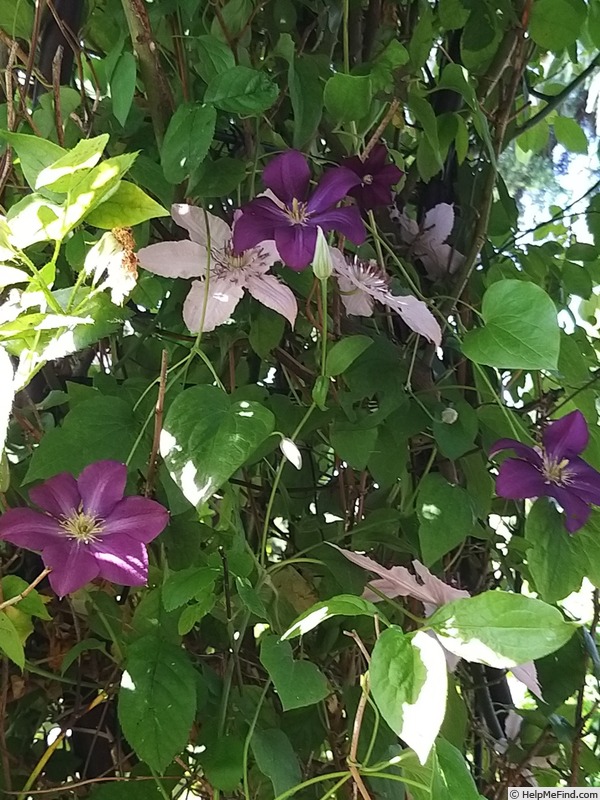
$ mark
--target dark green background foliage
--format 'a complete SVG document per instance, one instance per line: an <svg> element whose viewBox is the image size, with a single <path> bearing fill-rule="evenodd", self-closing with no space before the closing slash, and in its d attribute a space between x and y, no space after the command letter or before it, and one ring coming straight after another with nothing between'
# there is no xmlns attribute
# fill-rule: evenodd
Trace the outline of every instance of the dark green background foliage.
<svg viewBox="0 0 600 800"><path fill-rule="evenodd" d="M567 535L560 512L544 498L532 503L497 498L488 450L502 436L533 443L547 419L580 409L591 428L585 460L600 468L597 312L600 269L598 184L578 171L588 155L592 171L598 141L586 99L600 59L600 0L90 0L51 4L72 34L53 60L59 28L34 0L0 0L0 290L0 445L7 440L0 468L2 510L27 504L34 483L109 457L128 463L130 492L150 495L170 509L169 528L149 546L149 586L126 589L99 580L60 601L43 581L20 602L6 605L40 574L38 556L1 543L0 785L9 793L53 789L44 797L116 800L192 797L268 800L338 798L440 800L504 797L507 785L600 785L597 624L600 611L600 511L573 538ZM190 334L181 318L188 282L156 276L127 260L108 231L130 227L134 248L185 237L168 216L171 203L190 202L232 222L233 210L262 192L261 171L273 156L295 147L308 156L313 176L381 140L402 172L393 212L383 206L367 218L368 238L357 255L379 260L395 293L425 300L444 332L437 350L380 305L371 318L345 316L338 286L278 265L274 273L294 291L300 309L295 328L246 294L229 323L208 334ZM463 596L434 610L413 597L360 596L373 576L330 545L366 554L385 569L420 562ZM431 275L401 235L398 211L419 222L440 202L454 205L455 223L449 243L463 258L455 271ZM541 697L506 675L511 668L534 660Z"/></svg>

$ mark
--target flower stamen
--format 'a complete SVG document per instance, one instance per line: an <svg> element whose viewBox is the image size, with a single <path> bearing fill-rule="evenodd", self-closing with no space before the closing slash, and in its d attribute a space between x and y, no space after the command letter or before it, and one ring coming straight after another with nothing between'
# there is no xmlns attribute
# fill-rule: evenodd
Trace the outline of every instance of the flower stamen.
<svg viewBox="0 0 600 800"><path fill-rule="evenodd" d="M76 540L85 544L93 543L97 541L104 528L103 521L91 515L80 512L70 517L66 518L59 523L62 528L68 537Z"/></svg>
<svg viewBox="0 0 600 800"><path fill-rule="evenodd" d="M569 483L570 474L566 469L569 463L568 459L557 460L544 455L543 460L542 472L547 483L563 486Z"/></svg>
<svg viewBox="0 0 600 800"><path fill-rule="evenodd" d="M286 207L287 214L295 224L303 224L307 219L307 204L299 201L295 198L293 198L291 207Z"/></svg>

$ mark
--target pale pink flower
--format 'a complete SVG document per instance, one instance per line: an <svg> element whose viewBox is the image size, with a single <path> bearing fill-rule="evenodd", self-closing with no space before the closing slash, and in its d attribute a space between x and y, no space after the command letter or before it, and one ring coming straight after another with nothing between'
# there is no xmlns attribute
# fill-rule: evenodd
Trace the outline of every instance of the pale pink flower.
<svg viewBox="0 0 600 800"><path fill-rule="evenodd" d="M402 240L410 246L410 252L413 256L421 261L429 277L434 280L455 272L464 261L464 255L445 242L453 231L455 217L453 206L447 203L440 203L426 213L421 227L404 213L398 214L395 218L400 226L400 233Z"/></svg>
<svg viewBox="0 0 600 800"><path fill-rule="evenodd" d="M363 598L372 602L380 602L382 594L391 599L398 597L411 597L423 603L425 616L429 617L440 607L455 600L471 597L468 591L455 588L435 576L419 560L413 560L412 565L416 575L412 575L405 567L397 566L389 568L384 567L370 557L341 548L336 545L331 544L349 560L362 568L379 576L377 580L371 580L363 593ZM528 662L511 668L513 675L538 697L543 700L534 662ZM444 649L448 667L451 671L455 669L460 659ZM381 593L370 590L369 586Z"/></svg>
<svg viewBox="0 0 600 800"><path fill-rule="evenodd" d="M425 303L410 295L393 295L389 286L389 279L379 267L375 260L361 261L355 258L349 261L337 248L331 247L331 252L334 271L341 293L342 301L348 315L372 316L375 302L381 303L400 315L409 328L437 345L441 344L441 330L439 325Z"/></svg>
<svg viewBox="0 0 600 800"><path fill-rule="evenodd" d="M189 232L190 240L156 243L138 251L139 264L152 273L166 277L195 278L183 306L183 320L191 332L211 331L228 320L246 291L262 304L285 317L293 327L297 313L297 301L290 289L268 271L280 258L273 241L264 241L247 250L236 254L232 242L232 230L226 222L198 207L185 204L175 204L170 211L175 222ZM210 259L210 277L206 281L206 270Z"/></svg>

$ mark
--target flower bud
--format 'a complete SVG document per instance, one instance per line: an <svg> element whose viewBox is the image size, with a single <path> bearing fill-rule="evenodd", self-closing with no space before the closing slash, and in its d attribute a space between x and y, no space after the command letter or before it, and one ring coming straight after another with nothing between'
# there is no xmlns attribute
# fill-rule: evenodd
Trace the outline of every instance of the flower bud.
<svg viewBox="0 0 600 800"><path fill-rule="evenodd" d="M454 408L448 407L441 412L441 419L443 423L450 425L454 424L458 419L458 412Z"/></svg>
<svg viewBox="0 0 600 800"><path fill-rule="evenodd" d="M280 440L280 449L285 458L298 470L300 470L302 466L302 456L300 450L292 439L285 437Z"/></svg>
<svg viewBox="0 0 600 800"><path fill-rule="evenodd" d="M317 237L312 266L315 277L321 281L325 281L332 275L333 268L332 260L329 246L321 228L317 227Z"/></svg>

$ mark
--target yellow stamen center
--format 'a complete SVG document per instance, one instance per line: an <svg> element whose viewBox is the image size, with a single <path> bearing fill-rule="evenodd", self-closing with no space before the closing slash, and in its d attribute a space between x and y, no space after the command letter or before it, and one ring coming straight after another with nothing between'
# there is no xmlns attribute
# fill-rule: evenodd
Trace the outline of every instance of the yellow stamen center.
<svg viewBox="0 0 600 800"><path fill-rule="evenodd" d="M557 485L563 485L569 482L569 474L566 469L569 463L569 459L562 459L560 462L554 459L547 458L549 457L544 455L543 462L542 471L547 483L551 483Z"/></svg>
<svg viewBox="0 0 600 800"><path fill-rule="evenodd" d="M60 524L63 529L69 538L73 538L80 542L87 544L98 540L98 535L102 533L103 529L103 521L93 516L81 512L63 520Z"/></svg>
<svg viewBox="0 0 600 800"><path fill-rule="evenodd" d="M291 209L289 206L286 209L289 216L294 223L304 223L307 217L306 207L306 203L301 202L294 198L293 197Z"/></svg>

